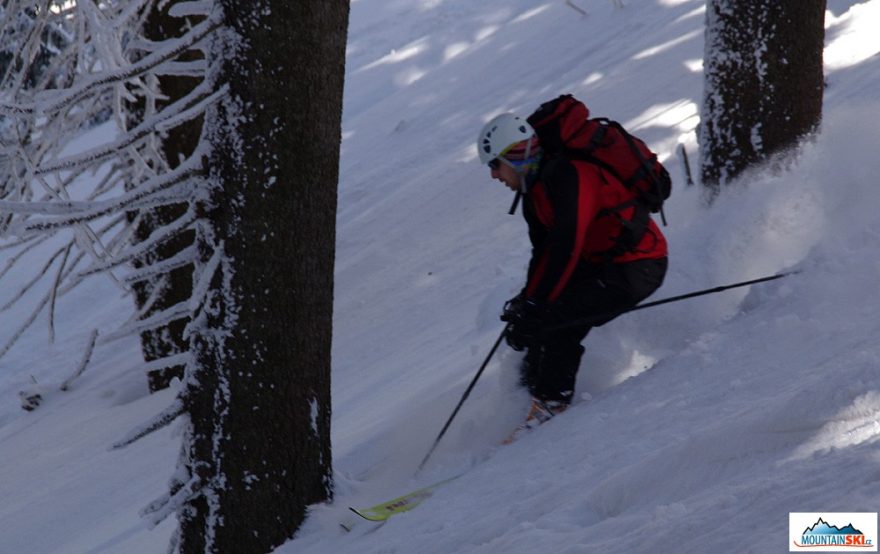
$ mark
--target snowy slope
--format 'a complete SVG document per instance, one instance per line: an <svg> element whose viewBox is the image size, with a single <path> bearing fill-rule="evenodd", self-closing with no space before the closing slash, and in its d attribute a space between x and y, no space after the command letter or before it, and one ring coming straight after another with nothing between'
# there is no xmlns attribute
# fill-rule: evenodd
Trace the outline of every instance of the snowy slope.
<svg viewBox="0 0 880 554"><path fill-rule="evenodd" d="M630 0L622 10L605 1L574 0L590 14L584 18L561 1L355 0L352 4L339 204L333 392L336 503L316 507L298 537L277 552L785 552L788 511L875 511L880 505L880 318L880 227L878 175L880 56L880 1L829 0L826 59L828 83L823 133L787 175L756 175L706 209L698 189L685 187L676 147L684 143L696 163L695 129L701 93L703 0ZM590 333L578 385L577 403L563 416L507 448L496 444L524 415L526 396L514 387L517 355L505 349L494 359L424 473L414 471L502 327L497 317L502 302L520 288L528 253L524 222L506 214L511 196L477 161L472 142L482 123L503 110L527 112L563 91L585 99L594 114L616 118L648 141L667 163L677 187L668 208L671 270L657 298L796 268L802 273L774 283L637 312ZM45 321L39 320L0 362L0 552L165 552L173 520L152 529L136 512L166 489L180 441L171 428L122 451L108 451L107 446L166 405L171 394L146 395L136 342L99 344L88 370L69 393L51 391L72 372L91 329L109 330L125 319L131 306L109 280L97 280L59 300L59 337L47 347ZM465 471L421 507L377 529L365 522L346 535L339 527L350 504L371 504ZM44 406L32 414L19 410L17 394L33 377L48 391ZM19 267L4 279L0 301L12 296L31 272ZM27 305L4 312L3 341L29 313Z"/></svg>

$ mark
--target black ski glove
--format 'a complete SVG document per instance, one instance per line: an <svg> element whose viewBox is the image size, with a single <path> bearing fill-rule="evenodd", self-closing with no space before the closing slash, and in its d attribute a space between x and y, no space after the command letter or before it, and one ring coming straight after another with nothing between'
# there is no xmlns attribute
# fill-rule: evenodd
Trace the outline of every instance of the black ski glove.
<svg viewBox="0 0 880 554"><path fill-rule="evenodd" d="M501 320L508 323L505 333L505 340L511 348L517 351L521 351L538 341L543 336L544 320L544 310L542 305L532 300L528 300L521 294L505 303L501 317Z"/></svg>

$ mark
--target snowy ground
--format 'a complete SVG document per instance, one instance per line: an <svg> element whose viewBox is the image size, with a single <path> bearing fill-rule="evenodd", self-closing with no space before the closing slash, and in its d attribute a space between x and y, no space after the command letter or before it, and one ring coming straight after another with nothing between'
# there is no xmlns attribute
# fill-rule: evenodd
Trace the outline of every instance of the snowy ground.
<svg viewBox="0 0 880 554"><path fill-rule="evenodd" d="M339 209L333 394L336 503L315 508L299 536L277 552L622 552L786 552L789 511L876 511L880 505L880 248L879 133L880 1L828 0L825 125L790 174L754 176L705 209L699 189L685 187L677 145L686 145L696 166L696 124L701 92L703 0L629 0L622 10L603 0L574 0L590 14L584 18L561 1L355 0L352 4ZM496 444L522 417L527 398L514 387L517 355L505 349L494 359L425 472L414 476L416 467L501 329L497 316L502 302L520 288L528 251L523 221L506 213L511 195L477 162L472 143L481 124L503 110L527 112L563 91L585 99L594 114L617 118L661 153L677 184L667 212L672 267L658 298L797 268L802 273L782 281L637 312L595 331L587 338L576 403L566 414L507 448ZM56 342L47 345L46 321L39 319L0 363L0 552L79 553L164 553L174 521L151 528L137 511L165 491L181 438L170 428L119 452L107 447L171 402L171 392L148 396L135 341L100 343L88 370L67 393L56 388L75 368L91 329L111 330L130 314L130 301L108 280L97 280L59 299ZM339 526L350 504L368 505L465 471L422 506L376 529L365 521L346 534ZM32 272L40 251L0 280L0 303L13 296ZM47 397L41 409L28 414L19 408L18 391L35 381ZM0 340L5 343L34 305L25 303L4 311Z"/></svg>

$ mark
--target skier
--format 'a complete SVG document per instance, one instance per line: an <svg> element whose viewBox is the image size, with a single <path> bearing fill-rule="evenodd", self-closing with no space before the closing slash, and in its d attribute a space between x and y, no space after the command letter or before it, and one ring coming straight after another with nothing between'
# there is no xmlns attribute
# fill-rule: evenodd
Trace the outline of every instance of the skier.
<svg viewBox="0 0 880 554"><path fill-rule="evenodd" d="M526 120L508 112L493 118L480 132L477 143L480 161L489 166L492 177L523 197L523 211L532 247L525 288L505 304L501 319L509 324L504 337L513 350L526 351L520 367L520 382L531 394L533 399L526 421L519 429L530 428L547 420L568 407L572 400L576 376L584 349L580 344L592 327L604 324L649 296L661 285L667 268L667 243L658 226L649 217L640 239L634 247L620 238L631 228L636 193L626 187L607 169L590 162L570 159L564 155L545 155L535 131ZM587 323L574 323L589 318Z"/></svg>

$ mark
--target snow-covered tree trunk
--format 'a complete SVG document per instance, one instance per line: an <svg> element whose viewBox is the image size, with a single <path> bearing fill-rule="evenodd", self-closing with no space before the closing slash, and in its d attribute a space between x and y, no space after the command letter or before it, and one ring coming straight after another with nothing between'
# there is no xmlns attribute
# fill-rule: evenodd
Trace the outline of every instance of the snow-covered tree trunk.
<svg viewBox="0 0 880 554"><path fill-rule="evenodd" d="M193 357L184 386L188 417L179 486L189 498L178 511L180 525L179 548L182 552L268 552L291 537L304 519L307 506L331 497L330 405L330 360L336 196L348 6L347 0L220 0L222 27L209 52L210 78L219 86L229 86L224 100L206 113L209 189L201 203L195 238L200 253L194 297L200 300L189 328Z"/></svg>
<svg viewBox="0 0 880 554"><path fill-rule="evenodd" d="M756 0L747 2L732 0L707 0L704 71L705 86L700 131L702 182L715 193L744 170L792 147L801 139L813 132L820 123L824 83L823 78L824 17L826 0Z"/></svg>

